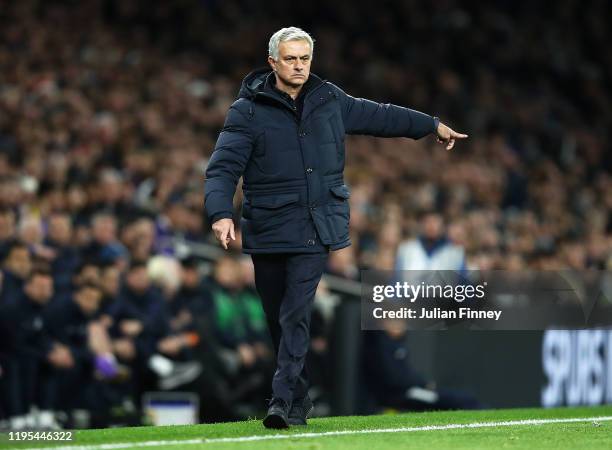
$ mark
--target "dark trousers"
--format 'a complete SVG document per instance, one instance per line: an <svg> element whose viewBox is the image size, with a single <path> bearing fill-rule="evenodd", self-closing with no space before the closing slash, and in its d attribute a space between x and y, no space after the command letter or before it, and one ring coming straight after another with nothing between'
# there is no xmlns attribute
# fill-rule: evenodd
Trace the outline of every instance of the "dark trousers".
<svg viewBox="0 0 612 450"><path fill-rule="evenodd" d="M3 376L0 385L0 407L4 405L6 416L20 416L28 413L32 405L36 405L41 410L54 410L57 403L57 382L58 370L50 366L42 356L25 353L20 355L13 355L2 361Z"/></svg>
<svg viewBox="0 0 612 450"><path fill-rule="evenodd" d="M326 264L328 252L307 254L265 254L252 255L255 271L255 282L258 293L261 298L277 357L277 366L272 383L273 398L283 398L290 405L294 399L302 399L308 392L308 377L305 365L305 359L310 343L310 322L312 306L317 287Z"/></svg>

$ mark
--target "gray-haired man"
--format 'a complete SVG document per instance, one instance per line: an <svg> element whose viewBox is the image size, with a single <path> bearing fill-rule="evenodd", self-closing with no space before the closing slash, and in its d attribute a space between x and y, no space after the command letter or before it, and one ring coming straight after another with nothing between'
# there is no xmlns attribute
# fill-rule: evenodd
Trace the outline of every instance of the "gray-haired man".
<svg viewBox="0 0 612 450"><path fill-rule="evenodd" d="M381 104L348 95L337 86L310 73L314 45L311 37L300 28L291 27L279 30L270 38L268 62L271 69L254 71L244 79L238 98L231 106L206 172L205 203L215 236L225 249L230 239L235 239L232 200L238 180L243 175L244 200L241 223L244 253L251 253L255 268L256 286L261 298L277 353L277 369L272 382L273 396L264 424L268 428L285 428L291 424L305 424L312 405L307 393L308 383L304 361L308 349L311 305L330 250L336 250L350 245L348 200L350 192L343 179L345 157L344 134L364 134L383 137L408 137L417 139L433 133L450 150L457 139L466 138L427 114L391 104Z"/></svg>

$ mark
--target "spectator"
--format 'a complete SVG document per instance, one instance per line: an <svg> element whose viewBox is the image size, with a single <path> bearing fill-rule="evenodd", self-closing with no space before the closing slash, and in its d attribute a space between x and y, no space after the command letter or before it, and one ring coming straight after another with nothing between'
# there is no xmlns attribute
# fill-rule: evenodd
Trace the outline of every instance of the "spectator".
<svg viewBox="0 0 612 450"><path fill-rule="evenodd" d="M101 212L93 216L92 221L92 241L83 251L83 258L95 261L99 264L113 263L118 264L123 267L127 264L128 254L126 249L117 236L117 221L114 215L106 212Z"/></svg>
<svg viewBox="0 0 612 450"><path fill-rule="evenodd" d="M362 358L365 383L365 387L373 401L374 412L387 408L416 411L450 409L478 409L483 406L471 395L460 392L437 388L435 381L427 380L412 366L406 342L407 338L406 327L399 321L387 320L384 331L365 331L364 337Z"/></svg>
<svg viewBox="0 0 612 450"><path fill-rule="evenodd" d="M112 352L112 343L105 326L98 321L103 290L96 284L86 282L76 287L70 299L54 303L46 312L46 320L51 338L66 348L74 364L59 373L57 389L58 408L68 412L78 408L102 413L109 410L114 398L112 390L102 384L103 380L116 380L127 376L126 370L119 366Z"/></svg>
<svg viewBox="0 0 612 450"><path fill-rule="evenodd" d="M3 368L6 372L6 384L10 393L8 412L12 429L19 429L36 427L57 428L53 412L57 406L57 371L73 367L74 361L67 347L53 339L49 333L49 325L45 315L47 307L53 296L53 281L50 273L41 269L36 269L29 274L25 281L21 298L9 304L5 304L1 312L9 328L10 341L14 342L10 358L5 359Z"/></svg>
<svg viewBox="0 0 612 450"><path fill-rule="evenodd" d="M118 300L108 309L113 323L114 350L120 360L130 365L139 382L135 389L142 391L148 387L158 384L163 389L170 389L194 380L201 372L201 364L195 361L180 364L172 362L171 358L176 357L187 343L171 334L170 325L163 298L160 293L151 283L144 263L134 262L128 269Z"/></svg>
<svg viewBox="0 0 612 450"><path fill-rule="evenodd" d="M51 214L48 221L48 228L47 237L45 242L48 247L53 250L53 255L51 263L51 269L54 282L54 291L57 298L64 298L69 297L72 286L72 280L80 263L78 251L72 242L73 234L71 219L67 213L61 213L57 212Z"/></svg>
<svg viewBox="0 0 612 450"><path fill-rule="evenodd" d="M464 271L466 270L465 252L462 248L450 243L446 237L443 220L440 214L430 212L425 214L421 222L421 232L417 238L403 243L399 246L396 267L399 270L441 270Z"/></svg>
<svg viewBox="0 0 612 450"><path fill-rule="evenodd" d="M210 317L213 306L213 302L209 287L201 274L197 259L193 257L188 257L181 261L181 265L182 269L181 274L181 288L177 296L180 300L181 306L191 317L195 318Z"/></svg>
<svg viewBox="0 0 612 450"><path fill-rule="evenodd" d="M12 241L16 236L16 219L14 211L8 208L0 209L0 259L3 260Z"/></svg>
<svg viewBox="0 0 612 450"><path fill-rule="evenodd" d="M235 402L244 402L246 398L255 398L265 392L265 382L273 368L273 361L270 340L265 330L265 314L252 288L245 290L245 280L253 277L242 272L239 261L231 256L219 258L215 265L211 291L214 308L213 315L213 325L222 356L225 363L225 370L235 393L233 397Z"/></svg>
<svg viewBox="0 0 612 450"><path fill-rule="evenodd" d="M11 241L7 246L2 268L2 282L0 294L0 305L15 301L20 298L23 292L23 285L25 280L30 274L32 263L29 251L26 245L19 241Z"/></svg>
<svg viewBox="0 0 612 450"><path fill-rule="evenodd" d="M111 320L107 313L118 298L121 284L121 272L119 268L111 263L102 268L101 280L100 284L103 294L102 304L100 308L102 316L106 316L105 321Z"/></svg>
<svg viewBox="0 0 612 450"><path fill-rule="evenodd" d="M122 241L126 246L132 258L141 261L146 261L154 255L155 251L156 230L153 220L145 217L139 217L138 219L124 226L122 237Z"/></svg>

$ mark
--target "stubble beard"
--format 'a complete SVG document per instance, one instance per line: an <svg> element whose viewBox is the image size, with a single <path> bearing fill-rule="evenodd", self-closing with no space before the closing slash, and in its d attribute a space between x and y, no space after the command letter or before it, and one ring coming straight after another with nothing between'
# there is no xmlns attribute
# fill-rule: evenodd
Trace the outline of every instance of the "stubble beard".
<svg viewBox="0 0 612 450"><path fill-rule="evenodd" d="M306 77L302 79L304 81L301 83L297 83L293 82L290 78L288 79L285 78L278 74L278 71L276 74L279 80L286 86L295 89L299 88L303 86L307 80L307 78Z"/></svg>

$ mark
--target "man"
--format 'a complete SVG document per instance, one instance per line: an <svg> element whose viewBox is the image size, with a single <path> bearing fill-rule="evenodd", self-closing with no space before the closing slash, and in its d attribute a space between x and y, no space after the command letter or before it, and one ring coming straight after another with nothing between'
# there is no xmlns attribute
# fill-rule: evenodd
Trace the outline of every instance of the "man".
<svg viewBox="0 0 612 450"><path fill-rule="evenodd" d="M212 297L208 286L199 270L198 262L195 257L190 256L181 261L181 288L177 296L181 304L181 309L178 315L184 317L183 321L186 325L193 322L205 321L209 319L213 308Z"/></svg>
<svg viewBox="0 0 612 450"><path fill-rule="evenodd" d="M244 79L238 98L231 106L206 172L205 200L207 213L216 237L225 249L235 237L232 202L238 180L242 175L244 199L241 225L244 252L252 254L255 270L256 286L261 298L277 354L277 369L272 382L273 397L263 426L284 429L290 424L304 424L313 405L307 395L308 382L304 362L309 343L309 326L312 301L330 250L337 250L349 245L349 191L343 180L345 134L364 134L385 137L409 137L417 139L432 133L450 150L457 139L467 138L430 116L407 108L352 97L333 84L310 73L313 50L313 39L301 29L293 27L280 29L270 38L268 62L272 70L256 70Z"/></svg>
<svg viewBox="0 0 612 450"><path fill-rule="evenodd" d="M7 244L5 256L1 270L2 274L2 283L0 283L0 305L17 301L23 295L23 287L25 280L29 275L32 268L32 262L30 253L26 244L18 240L14 240Z"/></svg>
<svg viewBox="0 0 612 450"><path fill-rule="evenodd" d="M115 353L122 362L130 364L131 368L142 381L135 389L140 390L148 383L156 381L160 389L169 390L190 382L197 378L203 369L197 361L181 363L169 359L179 355L182 349L188 346L188 342L178 336L171 335L169 320L163 298L160 292L152 284L146 266L143 262L134 261L128 269L125 278L125 282L120 289L119 298L109 307L108 311L113 323L111 330ZM154 380L149 379L154 374Z"/></svg>
<svg viewBox="0 0 612 450"><path fill-rule="evenodd" d="M56 425L53 413L56 403L56 394L57 370L67 369L73 366L73 360L68 348L62 344L53 340L49 334L49 328L45 314L53 295L53 281L49 272L41 268L36 268L30 272L24 282L21 298L0 307L0 314L9 328L5 332L13 343L3 367L7 370L7 381L10 395L8 399L11 428L18 429L29 427L54 428ZM29 409L35 405L38 409L37 415Z"/></svg>
<svg viewBox="0 0 612 450"><path fill-rule="evenodd" d="M456 245L449 239L443 216L435 211L424 211L420 217L418 234L415 238L402 242L397 249L395 264L395 276L402 281L416 286L421 283L430 284L442 283L455 285L464 283L469 276L465 249L461 245ZM473 299L466 299L465 302L452 302L451 304L455 309L473 305ZM447 327L462 321L450 318L441 320ZM440 300L441 304L445 304L444 300L430 298L431 302ZM432 327L438 321L434 318L431 323Z"/></svg>
<svg viewBox="0 0 612 450"><path fill-rule="evenodd" d="M51 269L54 282L54 290L56 298L61 299L69 298L72 292L72 279L79 265L80 259L77 249L73 242L73 229L70 215L64 212L55 212L50 215L48 222L48 232L45 244L55 252L54 256L51 262Z"/></svg>
<svg viewBox="0 0 612 450"><path fill-rule="evenodd" d="M420 235L416 238L402 243L398 248L396 266L396 270L442 270L455 271L463 273L467 270L465 252L462 247L452 244L447 237L443 217L438 213L430 211L423 215L420 225Z"/></svg>
<svg viewBox="0 0 612 450"><path fill-rule="evenodd" d="M4 259L6 252L15 238L16 236L16 213L11 209L2 207L0 210L0 259Z"/></svg>
<svg viewBox="0 0 612 450"><path fill-rule="evenodd" d="M111 263L120 265L120 267L124 267L127 261L127 251L124 245L120 241L117 235L118 226L116 216L108 212L99 212L94 215L91 222L92 226L92 241L83 249L82 253L85 259L92 260L99 264L106 264Z"/></svg>
<svg viewBox="0 0 612 450"><path fill-rule="evenodd" d="M362 356L362 365L364 386L372 401L373 413L389 408L404 411L446 410L459 409L478 409L483 407L479 401L471 395L457 390L440 388L434 380L428 380L413 367L410 358L410 351L407 340L407 324L398 320L386 320L383 324L383 330L371 330L363 333Z"/></svg>
<svg viewBox="0 0 612 450"><path fill-rule="evenodd" d="M106 328L99 319L100 307L103 295L100 285L86 281L76 286L70 297L63 300L55 300L46 312L45 316L51 338L66 347L73 361L73 366L57 372L57 404L59 409L66 411L77 409L85 409L103 415L108 414L108 410L120 395L116 382L126 380L129 375L127 368L120 366L112 352L112 343Z"/></svg>

